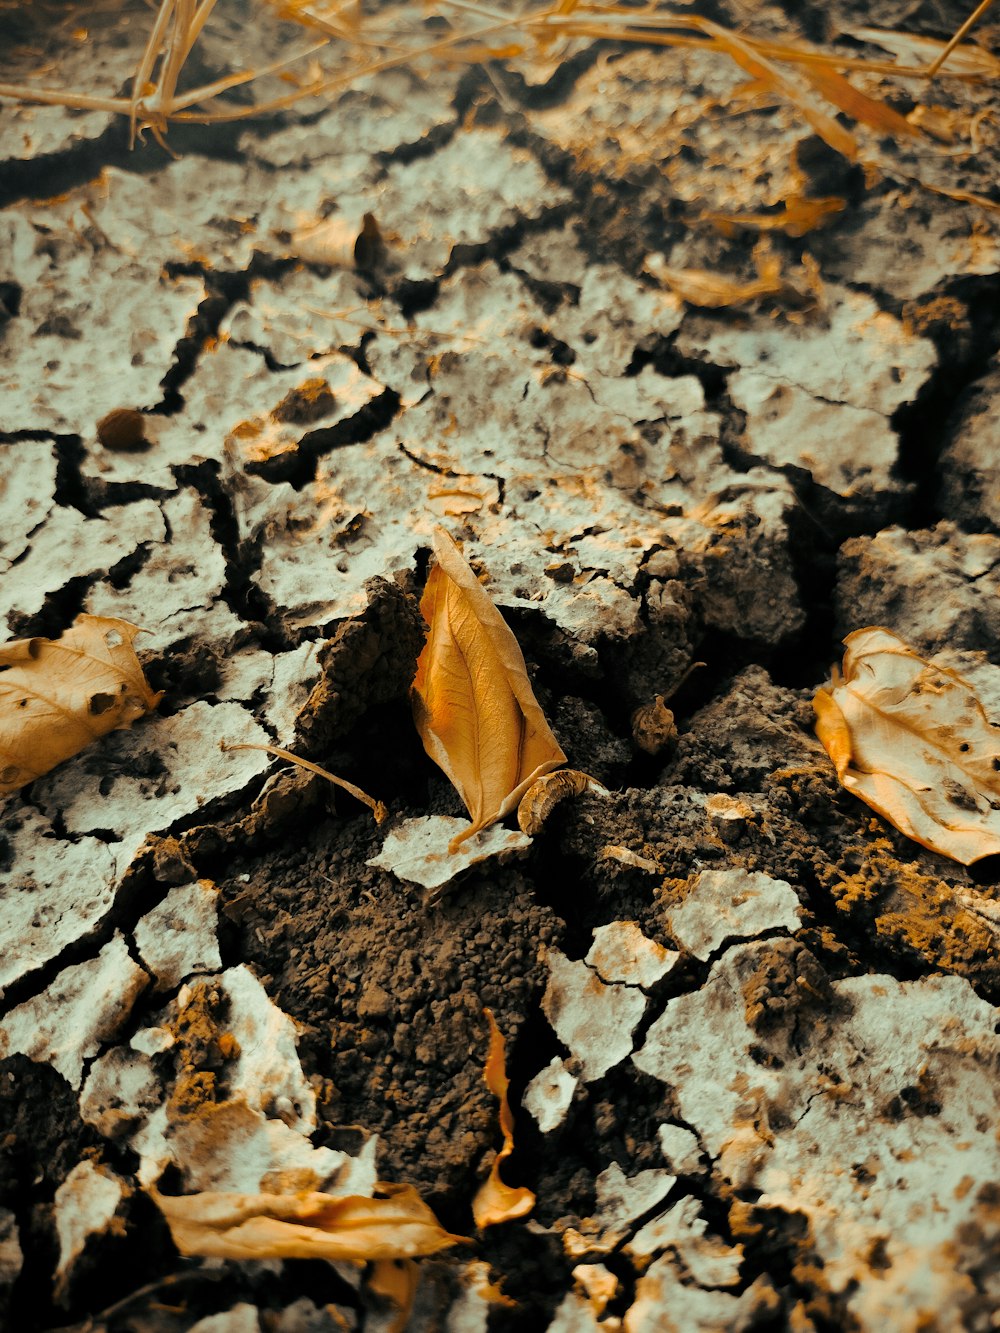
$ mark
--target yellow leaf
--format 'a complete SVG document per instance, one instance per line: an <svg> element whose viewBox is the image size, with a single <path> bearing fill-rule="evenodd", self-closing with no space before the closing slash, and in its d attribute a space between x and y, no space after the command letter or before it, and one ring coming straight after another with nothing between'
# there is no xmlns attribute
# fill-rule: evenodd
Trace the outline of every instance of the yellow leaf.
<svg viewBox="0 0 1000 1333"><path fill-rule="evenodd" d="M131 643L142 630L126 621L81 614L61 639L32 638L0 645L0 795L8 794L45 773L112 730L128 728L137 719L154 709L162 696L150 689Z"/></svg>
<svg viewBox="0 0 1000 1333"><path fill-rule="evenodd" d="M467 1240L446 1232L413 1186L381 1183L377 1188L384 1197L336 1196L310 1191L293 1194L208 1192L185 1196L165 1196L154 1190L150 1191L169 1224L173 1241L182 1255L236 1259L309 1258L360 1262L430 1255Z"/></svg>
<svg viewBox="0 0 1000 1333"><path fill-rule="evenodd" d="M452 840L451 848L508 814L535 779L567 762L532 692L518 642L449 535L438 527L433 535L437 563L431 570L420 606L430 631L418 661L411 696L415 723L428 755L442 768L461 796L472 819L471 827Z"/></svg>
<svg viewBox="0 0 1000 1333"><path fill-rule="evenodd" d="M966 865L1000 851L1000 723L990 723L972 685L959 674L918 656L899 638L885 629L871 626L847 637L842 680L835 678L831 690L819 690L814 700L817 734L829 754L843 786L869 804L909 838Z"/></svg>
<svg viewBox="0 0 1000 1333"><path fill-rule="evenodd" d="M526 1216L534 1206L536 1196L526 1187L512 1187L505 1184L499 1176L499 1167L513 1150L514 1122L507 1095L509 1083L505 1069L505 1041L489 1008L484 1010L490 1027L490 1044L483 1076L490 1090L499 1100L499 1119L504 1142L494 1160L489 1176L477 1192L472 1203L474 1219L478 1229Z"/></svg>

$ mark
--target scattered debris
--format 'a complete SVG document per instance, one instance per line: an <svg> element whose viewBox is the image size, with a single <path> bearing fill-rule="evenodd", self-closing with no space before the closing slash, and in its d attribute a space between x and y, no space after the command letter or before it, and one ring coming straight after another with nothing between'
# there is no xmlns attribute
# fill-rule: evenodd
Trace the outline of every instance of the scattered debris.
<svg viewBox="0 0 1000 1333"><path fill-rule="evenodd" d="M542 1001L542 1008L558 1037L579 1063L581 1080L591 1083L626 1058L632 1052L632 1033L646 1010L647 997L634 986L603 982L595 970L583 961L572 961L556 948L549 948L547 956L549 979Z"/></svg>

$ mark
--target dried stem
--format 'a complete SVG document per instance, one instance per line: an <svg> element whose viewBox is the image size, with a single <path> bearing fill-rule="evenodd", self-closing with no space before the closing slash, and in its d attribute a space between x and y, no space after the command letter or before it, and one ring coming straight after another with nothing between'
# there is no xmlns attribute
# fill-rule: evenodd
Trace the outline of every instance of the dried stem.
<svg viewBox="0 0 1000 1333"><path fill-rule="evenodd" d="M231 744L223 741L219 744L222 751L253 750L264 752L293 763L319 776L342 788L371 809L377 824L381 824L388 815L388 810L384 803L376 800L352 783L339 777L310 761L277 746L248 743Z"/></svg>

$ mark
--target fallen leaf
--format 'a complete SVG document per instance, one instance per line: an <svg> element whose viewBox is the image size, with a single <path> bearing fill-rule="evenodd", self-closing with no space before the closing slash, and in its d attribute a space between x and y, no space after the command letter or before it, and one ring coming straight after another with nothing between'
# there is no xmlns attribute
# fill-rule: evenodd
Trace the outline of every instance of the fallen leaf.
<svg viewBox="0 0 1000 1333"><path fill-rule="evenodd" d="M509 1082L505 1069L505 1042L491 1010L484 1009L490 1028L490 1043L484 1073L484 1078L490 1090L499 1100L499 1119L504 1142L494 1160L489 1176L476 1193L472 1206L475 1223L478 1229L526 1216L534 1206L536 1196L526 1187L512 1187L505 1184L500 1177L499 1170L501 1164L513 1150L514 1122L507 1095Z"/></svg>
<svg viewBox="0 0 1000 1333"><path fill-rule="evenodd" d="M313 1190L294 1194L207 1192L185 1196L165 1196L154 1190L149 1191L169 1224L173 1241L182 1255L236 1259L304 1258L362 1262L430 1255L468 1241L446 1232L413 1186L382 1183L376 1187L382 1197L334 1196Z"/></svg>
<svg viewBox="0 0 1000 1333"><path fill-rule="evenodd" d="M971 684L958 674L921 657L890 631L875 626L856 631L847 637L842 681L835 670L832 690L820 689L815 696L816 730L844 787L865 801L908 837L931 849L967 865L1000 851L1000 722L990 722Z"/></svg>
<svg viewBox="0 0 1000 1333"><path fill-rule="evenodd" d="M806 77L823 97L856 121L883 134L894 136L921 137L920 129L891 107L864 94L839 73L816 65L804 71Z"/></svg>
<svg viewBox="0 0 1000 1333"><path fill-rule="evenodd" d="M842 197L834 196L813 199L794 195L788 199L780 211L772 213L731 214L707 212L701 214L701 220L710 222L728 235L738 227L760 231L780 231L792 237L801 237L814 229L827 217L843 210L847 203Z"/></svg>
<svg viewBox="0 0 1000 1333"><path fill-rule="evenodd" d="M131 643L142 629L120 619L81 615L60 639L33 638L0 645L0 795L8 794L45 773L85 748L90 742L114 730L129 728L135 720L154 710L163 695L151 691Z"/></svg>
<svg viewBox="0 0 1000 1333"><path fill-rule="evenodd" d="M435 565L430 572L420 606L429 629L411 691L414 720L428 755L440 766L461 795L473 823L451 841L451 850L480 830L506 816L536 779L567 762L532 692L518 642L449 535L439 527L434 532Z"/></svg>

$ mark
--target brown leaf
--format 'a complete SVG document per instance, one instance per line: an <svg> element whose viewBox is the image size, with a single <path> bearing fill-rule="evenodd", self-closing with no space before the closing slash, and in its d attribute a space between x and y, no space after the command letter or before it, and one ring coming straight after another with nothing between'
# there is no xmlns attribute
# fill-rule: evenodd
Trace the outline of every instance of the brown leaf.
<svg viewBox="0 0 1000 1333"><path fill-rule="evenodd" d="M420 606L430 632L419 658L411 695L415 723L428 755L441 767L462 797L473 823L452 841L452 847L508 814L535 779L567 762L532 692L518 642L449 535L438 527L433 535L437 564L431 570Z"/></svg>
<svg viewBox="0 0 1000 1333"><path fill-rule="evenodd" d="M474 1196L472 1207L477 1228L482 1228L525 1216L534 1207L535 1195L526 1187L512 1187L505 1184L499 1176L499 1167L513 1150L514 1122L507 1095L509 1083L505 1069L505 1041L495 1021L492 1010L484 1009L490 1028L490 1044L483 1076L490 1090L499 1100L499 1119L504 1142L494 1160L489 1176Z"/></svg>
<svg viewBox="0 0 1000 1333"><path fill-rule="evenodd" d="M413 1186L382 1183L376 1188L384 1197L336 1196L310 1191L293 1194L208 1192L185 1196L167 1196L150 1191L169 1224L173 1240L181 1254L232 1259L311 1258L360 1262L430 1255L467 1240L446 1232Z"/></svg>
<svg viewBox="0 0 1000 1333"><path fill-rule="evenodd" d="M793 196L786 200L783 208L779 212L769 213L731 214L707 212L701 213L701 219L712 223L727 235L737 228L746 228L759 231L780 231L790 236L800 237L811 231L830 215L842 211L846 205L846 200L836 196L812 199L801 196Z"/></svg>
<svg viewBox="0 0 1000 1333"><path fill-rule="evenodd" d="M842 681L835 675L833 687L816 693L817 734L828 752L843 786L873 807L905 835L931 849L967 865L1000 851L1000 723L990 723L972 685L956 672L941 668L916 654L899 638L883 628L871 627L853 632L847 639Z"/></svg>
<svg viewBox="0 0 1000 1333"><path fill-rule="evenodd" d="M112 730L128 728L138 718L155 709L162 695L151 691L131 643L142 630L126 621L81 614L61 639L32 638L0 645L0 795L8 794L45 773Z"/></svg>

